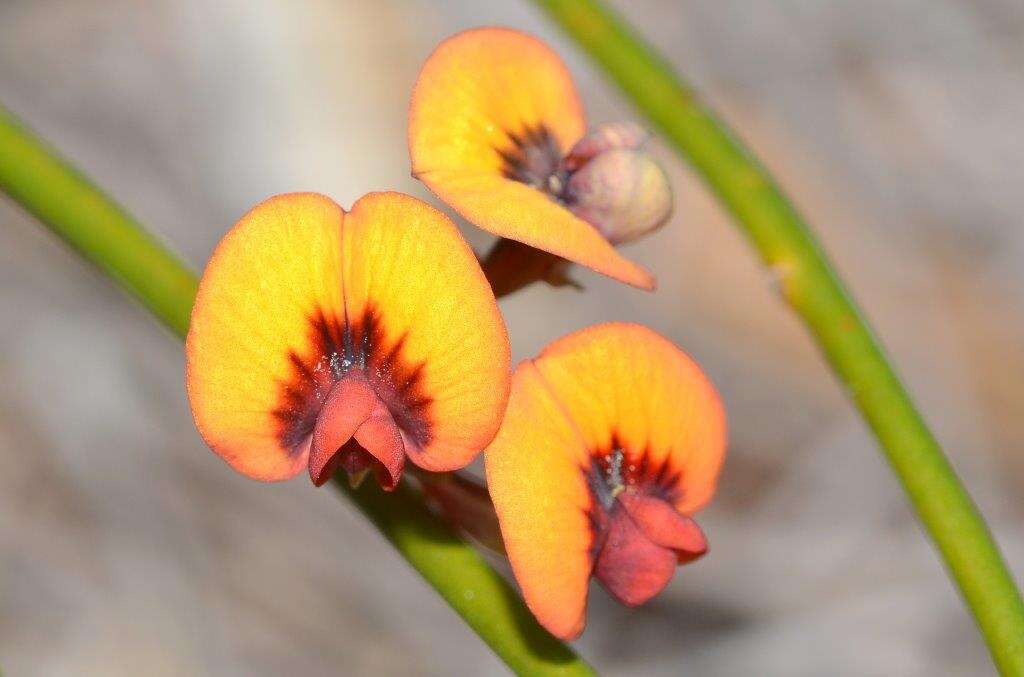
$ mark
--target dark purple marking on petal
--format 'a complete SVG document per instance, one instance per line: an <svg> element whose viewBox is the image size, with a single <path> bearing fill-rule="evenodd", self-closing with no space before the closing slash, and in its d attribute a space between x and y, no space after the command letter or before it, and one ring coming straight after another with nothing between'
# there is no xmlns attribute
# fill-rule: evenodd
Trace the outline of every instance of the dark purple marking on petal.
<svg viewBox="0 0 1024 677"><path fill-rule="evenodd" d="M503 162L502 173L506 178L526 184L549 193L549 178L558 171L562 158L562 152L555 137L543 123L533 126L528 125L518 131L507 131L506 135L511 143L511 146L496 149Z"/></svg>
<svg viewBox="0 0 1024 677"><path fill-rule="evenodd" d="M368 303L366 310L357 320L349 322L318 309L310 318L309 343L312 349L306 354L290 353L291 374L279 384L279 404L272 413L279 424L277 435L281 445L301 454L333 386L351 370L361 370L408 442L424 447L432 439L430 409L432 398L424 391L423 378L424 363L410 363L403 355L404 335L389 345L379 309Z"/></svg>

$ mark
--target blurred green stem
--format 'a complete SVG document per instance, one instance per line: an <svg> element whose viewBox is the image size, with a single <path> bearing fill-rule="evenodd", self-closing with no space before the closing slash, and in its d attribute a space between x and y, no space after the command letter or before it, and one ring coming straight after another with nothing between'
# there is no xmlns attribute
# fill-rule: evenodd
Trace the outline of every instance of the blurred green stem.
<svg viewBox="0 0 1024 677"><path fill-rule="evenodd" d="M765 169L655 51L619 17L596 0L535 0L605 71L699 173L733 215L779 283L784 298L804 320L831 365L874 432L927 531L931 535L970 608L1001 673L1024 676L1024 603L986 524L909 397L868 326L841 283L806 224Z"/></svg>
<svg viewBox="0 0 1024 677"><path fill-rule="evenodd" d="M0 105L0 188L138 299L179 337L185 336L197 283L196 276L135 220L19 122L12 114ZM349 497L404 557L511 669L519 673L543 675L590 675L594 671L569 648L540 627L510 585L488 565L481 555L427 508L419 492L404 483L393 494L384 494L371 481L355 492L342 481L334 484Z"/></svg>

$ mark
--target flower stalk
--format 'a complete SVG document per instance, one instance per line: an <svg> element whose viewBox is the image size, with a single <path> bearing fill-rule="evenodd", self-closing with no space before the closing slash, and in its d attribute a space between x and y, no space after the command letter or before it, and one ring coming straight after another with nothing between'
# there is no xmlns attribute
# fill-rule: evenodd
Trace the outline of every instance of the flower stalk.
<svg viewBox="0 0 1024 677"><path fill-rule="evenodd" d="M588 53L715 192L771 270L779 272L782 295L804 321L831 366L871 429L970 609L999 670L1005 675L1024 675L1024 602L986 523L909 396L868 325L825 256L811 231L767 171L654 49L600 0L536 0L536 4Z"/></svg>
<svg viewBox="0 0 1024 677"><path fill-rule="evenodd" d="M140 301L180 339L186 334L197 284L195 275L132 217L27 128L10 112L0 105L0 189ZM421 494L404 482L388 495L370 481L353 490L344 478L333 485L350 498L379 531L513 671L523 674L592 675L594 670L565 645L539 626L514 590L470 544L459 538L447 523L428 509Z"/></svg>

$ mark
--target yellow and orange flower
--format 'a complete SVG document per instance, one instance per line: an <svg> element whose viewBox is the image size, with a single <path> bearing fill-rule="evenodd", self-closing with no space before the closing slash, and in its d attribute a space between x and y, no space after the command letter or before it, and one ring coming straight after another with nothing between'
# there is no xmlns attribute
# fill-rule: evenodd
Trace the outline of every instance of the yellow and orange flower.
<svg viewBox="0 0 1024 677"><path fill-rule="evenodd" d="M691 515L711 499L725 451L726 433L723 409L716 391L697 365L668 340L639 325L613 323L582 330L554 342L536 358L522 362L515 371L505 419L497 436L485 453L487 479L509 559L528 605L543 626L557 636L571 640L584 630L588 581L592 575L616 598L627 605L639 605L665 588L676 566L703 555L708 545Z"/></svg>
<svg viewBox="0 0 1024 677"><path fill-rule="evenodd" d="M186 385L196 425L208 445L238 472L265 481L289 479L306 466L315 485L323 484L339 465L357 476L372 468L385 489L396 486L406 458L427 470L444 471L465 467L491 441L499 426L509 390L509 346L503 319L472 252L448 217L419 200L397 193L371 193L356 202L349 213L324 195L304 193L275 196L250 210L219 243L201 279L186 344Z"/></svg>
<svg viewBox="0 0 1024 677"><path fill-rule="evenodd" d="M571 77L558 55L541 41L515 30L485 27L460 33L442 42L425 63L416 83L410 109L409 144L413 174L463 217L491 233L537 248L640 288L653 289L655 280L647 270L620 255L611 244L636 237L638 230L650 230L664 222L671 208L671 195L662 171L634 150L644 141L631 126L626 133L597 133L587 140L585 115ZM599 228L604 224L619 232L623 219L627 233L620 238ZM606 149L599 163L584 171L580 166ZM590 204L574 204L576 196Z"/></svg>

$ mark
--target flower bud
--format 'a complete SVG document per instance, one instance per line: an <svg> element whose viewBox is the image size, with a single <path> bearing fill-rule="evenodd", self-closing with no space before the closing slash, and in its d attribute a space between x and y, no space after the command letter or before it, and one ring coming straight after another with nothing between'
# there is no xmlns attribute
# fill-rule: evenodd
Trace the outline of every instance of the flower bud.
<svg viewBox="0 0 1024 677"><path fill-rule="evenodd" d="M627 122L600 125L577 142L562 161L562 168L569 172L575 171L602 152L617 148L638 150L645 144L649 136L645 129L635 123Z"/></svg>
<svg viewBox="0 0 1024 677"><path fill-rule="evenodd" d="M614 245L631 241L655 230L666 222L672 211L672 195L668 180L663 170L648 154L640 150L613 147L597 153L569 176L563 195L566 205L577 216L595 226Z"/></svg>

